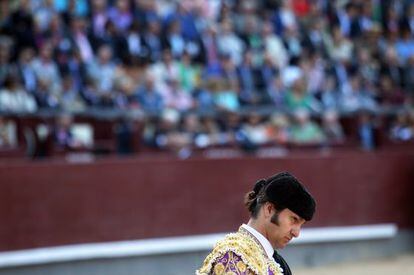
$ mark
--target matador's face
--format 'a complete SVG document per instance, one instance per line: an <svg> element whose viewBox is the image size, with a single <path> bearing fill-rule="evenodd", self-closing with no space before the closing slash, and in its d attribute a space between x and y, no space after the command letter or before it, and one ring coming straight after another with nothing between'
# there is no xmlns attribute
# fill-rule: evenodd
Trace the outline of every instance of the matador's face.
<svg viewBox="0 0 414 275"><path fill-rule="evenodd" d="M295 213L290 210L286 208L281 211L277 211L272 205L272 213L266 221L266 234L269 241L275 249L279 249L283 248L294 238L298 237L302 226L306 221Z"/></svg>

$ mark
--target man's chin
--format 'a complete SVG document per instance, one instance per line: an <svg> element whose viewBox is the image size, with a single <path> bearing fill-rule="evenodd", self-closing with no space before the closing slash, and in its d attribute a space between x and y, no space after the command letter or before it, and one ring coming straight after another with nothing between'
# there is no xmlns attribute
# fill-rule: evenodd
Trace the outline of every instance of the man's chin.
<svg viewBox="0 0 414 275"><path fill-rule="evenodd" d="M276 249L282 249L286 247L287 243L280 243L276 244L275 250Z"/></svg>

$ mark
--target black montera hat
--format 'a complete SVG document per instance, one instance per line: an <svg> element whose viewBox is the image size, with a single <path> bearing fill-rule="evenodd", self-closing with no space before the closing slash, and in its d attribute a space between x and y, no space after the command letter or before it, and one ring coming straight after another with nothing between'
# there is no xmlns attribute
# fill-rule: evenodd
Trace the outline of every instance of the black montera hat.
<svg viewBox="0 0 414 275"><path fill-rule="evenodd" d="M263 181L259 181L264 189L264 191L269 201L275 204L278 209L288 208L289 209L307 221L311 220L314 214L316 204L314 199L310 193L306 189L294 176L287 172L283 172L270 177Z"/></svg>

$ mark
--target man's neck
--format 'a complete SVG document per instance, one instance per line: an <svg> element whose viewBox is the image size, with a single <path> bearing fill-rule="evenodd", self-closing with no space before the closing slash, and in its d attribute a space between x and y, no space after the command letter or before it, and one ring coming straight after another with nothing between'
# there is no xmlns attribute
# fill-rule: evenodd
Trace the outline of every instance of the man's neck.
<svg viewBox="0 0 414 275"><path fill-rule="evenodd" d="M267 238L267 235L263 225L259 224L257 221L257 220L250 218L247 224L248 225L257 231L265 237Z"/></svg>
<svg viewBox="0 0 414 275"><path fill-rule="evenodd" d="M256 238L263 248L266 254L269 258L272 258L274 251L274 250L271 244L264 234L261 233L263 232L258 231L258 227L252 227L254 226L254 222L253 225L249 222L247 225L242 225L242 227L244 226L247 231L248 231Z"/></svg>

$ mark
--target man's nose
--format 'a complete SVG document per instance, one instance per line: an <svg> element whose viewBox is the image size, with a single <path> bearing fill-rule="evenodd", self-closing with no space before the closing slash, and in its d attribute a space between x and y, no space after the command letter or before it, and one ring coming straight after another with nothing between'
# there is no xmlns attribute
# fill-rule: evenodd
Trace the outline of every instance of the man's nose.
<svg viewBox="0 0 414 275"><path fill-rule="evenodd" d="M291 230L293 231L291 232L294 238L295 236L295 238L299 237L300 233L300 229L299 227L295 227Z"/></svg>

